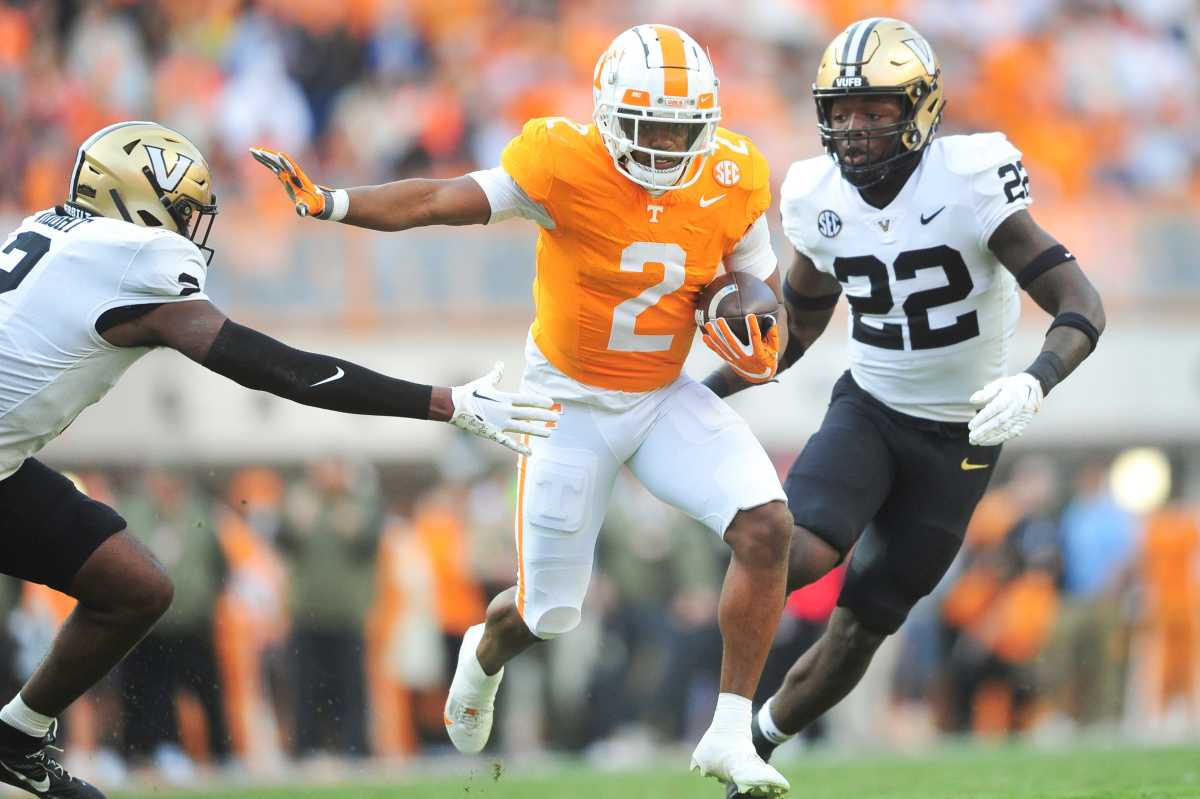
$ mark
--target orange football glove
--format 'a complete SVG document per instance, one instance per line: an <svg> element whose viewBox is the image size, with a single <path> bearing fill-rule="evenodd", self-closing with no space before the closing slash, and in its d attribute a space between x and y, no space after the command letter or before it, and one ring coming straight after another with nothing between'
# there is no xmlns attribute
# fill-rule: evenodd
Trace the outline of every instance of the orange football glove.
<svg viewBox="0 0 1200 799"><path fill-rule="evenodd" d="M771 380L777 373L779 341L778 325L773 325L764 339L756 315L747 314L746 322L750 337L750 345L745 345L734 334L726 320L722 318L707 322L703 327L703 338L706 345L733 368L738 375L752 383L761 383Z"/></svg>
<svg viewBox="0 0 1200 799"><path fill-rule="evenodd" d="M298 216L311 216L318 219L330 219L333 207L332 192L328 189L314 184L286 153L263 148L251 147L250 152L255 159L273 172L284 187L295 206Z"/></svg>

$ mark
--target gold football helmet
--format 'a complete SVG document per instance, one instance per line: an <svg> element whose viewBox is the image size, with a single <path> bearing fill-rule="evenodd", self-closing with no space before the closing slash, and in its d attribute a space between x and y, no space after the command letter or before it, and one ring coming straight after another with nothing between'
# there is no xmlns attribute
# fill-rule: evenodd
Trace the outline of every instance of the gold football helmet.
<svg viewBox="0 0 1200 799"><path fill-rule="evenodd" d="M198 245L210 262L213 251L206 246L217 208L209 166L197 147L182 134L153 122L129 121L111 125L96 132L81 145L71 179L69 203L92 213L148 227L163 227L181 234Z"/></svg>
<svg viewBox="0 0 1200 799"><path fill-rule="evenodd" d="M908 158L916 158L934 137L945 106L940 78L939 61L929 44L910 24L897 19L876 17L854 22L835 38L823 54L813 87L822 144L839 165L844 177L855 186L862 188L879 183L899 164ZM904 104L904 117L898 124L866 130L835 130L830 123L830 108L832 99L850 95L890 95L900 97ZM894 138L894 144L887 157L854 166L839 159L835 144L841 141L864 138Z"/></svg>

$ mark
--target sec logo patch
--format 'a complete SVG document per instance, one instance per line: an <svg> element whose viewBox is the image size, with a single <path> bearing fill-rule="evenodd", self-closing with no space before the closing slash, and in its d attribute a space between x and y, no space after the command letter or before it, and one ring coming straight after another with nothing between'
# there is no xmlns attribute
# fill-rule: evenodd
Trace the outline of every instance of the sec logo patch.
<svg viewBox="0 0 1200 799"><path fill-rule="evenodd" d="M723 160L716 163L713 168L713 175L715 180L723 186L730 187L734 186L740 181L740 168L733 160Z"/></svg>
<svg viewBox="0 0 1200 799"><path fill-rule="evenodd" d="M840 232L842 225L840 218L834 211L826 209L820 212L817 219L817 226L820 233L824 236L830 238L834 237Z"/></svg>

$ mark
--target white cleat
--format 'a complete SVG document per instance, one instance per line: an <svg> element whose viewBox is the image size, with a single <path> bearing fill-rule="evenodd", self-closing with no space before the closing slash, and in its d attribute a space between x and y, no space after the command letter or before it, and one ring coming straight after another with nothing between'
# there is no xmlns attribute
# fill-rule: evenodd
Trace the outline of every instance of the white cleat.
<svg viewBox="0 0 1200 799"><path fill-rule="evenodd" d="M476 651L484 629L484 624L478 624L468 629L461 645L455 674L450 687L443 718L447 734L457 750L465 754L474 754L480 752L488 741L493 724L495 697L504 672L503 668L494 675L485 675L478 661Z"/></svg>
<svg viewBox="0 0 1200 799"><path fill-rule="evenodd" d="M788 781L774 768L759 757L748 734L742 735L716 732L710 729L702 738L692 755L691 768L706 777L713 777L726 784L735 786L738 793L756 797L784 797L790 788Z"/></svg>

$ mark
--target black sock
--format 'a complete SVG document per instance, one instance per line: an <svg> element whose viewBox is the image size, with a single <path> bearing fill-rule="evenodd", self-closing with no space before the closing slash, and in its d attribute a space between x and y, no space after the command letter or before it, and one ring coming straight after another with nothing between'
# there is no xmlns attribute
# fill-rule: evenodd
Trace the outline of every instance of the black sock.
<svg viewBox="0 0 1200 799"><path fill-rule="evenodd" d="M15 750L21 752L32 752L42 745L43 739L29 735L3 721L0 721L0 749L9 750Z"/></svg>
<svg viewBox="0 0 1200 799"><path fill-rule="evenodd" d="M768 761L778 745L768 740L761 730L758 719L758 714L756 711L752 718L751 730L753 743L757 753L764 761Z"/></svg>

